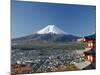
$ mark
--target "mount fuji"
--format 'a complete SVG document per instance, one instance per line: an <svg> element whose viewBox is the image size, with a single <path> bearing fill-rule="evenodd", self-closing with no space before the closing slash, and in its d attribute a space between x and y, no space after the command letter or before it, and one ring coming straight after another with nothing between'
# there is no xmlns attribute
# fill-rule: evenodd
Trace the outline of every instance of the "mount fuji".
<svg viewBox="0 0 100 75"><path fill-rule="evenodd" d="M50 34L48 33L55 34L66 34L66 33L54 25L49 25L44 28L38 31L37 30L37 34Z"/></svg>
<svg viewBox="0 0 100 75"><path fill-rule="evenodd" d="M35 33L30 35L18 38L16 38L12 39L12 44L27 44L40 43L60 43L71 42L76 41L79 37L69 34L65 32L59 28L54 25L49 25L47 26L42 29L41 29Z"/></svg>

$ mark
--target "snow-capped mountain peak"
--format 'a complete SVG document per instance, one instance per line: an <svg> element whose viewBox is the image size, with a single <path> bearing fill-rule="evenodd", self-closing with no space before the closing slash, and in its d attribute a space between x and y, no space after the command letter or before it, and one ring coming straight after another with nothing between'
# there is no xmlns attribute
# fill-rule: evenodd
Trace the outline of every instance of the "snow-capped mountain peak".
<svg viewBox="0 0 100 75"><path fill-rule="evenodd" d="M42 29L38 31L37 30L37 34L50 34L48 33L57 34L66 34L66 33L54 25L49 25L47 26Z"/></svg>

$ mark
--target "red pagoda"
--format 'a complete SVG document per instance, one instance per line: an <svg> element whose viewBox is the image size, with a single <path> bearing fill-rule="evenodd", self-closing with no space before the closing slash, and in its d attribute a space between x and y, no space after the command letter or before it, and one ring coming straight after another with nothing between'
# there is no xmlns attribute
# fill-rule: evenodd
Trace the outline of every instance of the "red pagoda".
<svg viewBox="0 0 100 75"><path fill-rule="evenodd" d="M84 42L88 43L87 44L87 48L89 48L89 50L84 52L85 59L90 62L91 62L91 64L85 68L83 69L95 69L96 67L96 36L95 35L97 34L92 34L94 35L85 36L84 38Z"/></svg>

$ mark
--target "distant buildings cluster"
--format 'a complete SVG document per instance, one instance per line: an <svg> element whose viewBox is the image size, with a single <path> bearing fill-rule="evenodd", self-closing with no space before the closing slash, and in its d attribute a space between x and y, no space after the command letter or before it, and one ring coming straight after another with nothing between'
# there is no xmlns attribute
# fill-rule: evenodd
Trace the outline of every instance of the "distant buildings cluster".
<svg viewBox="0 0 100 75"><path fill-rule="evenodd" d="M24 53L19 51L17 53L15 49L15 53L13 50L12 57L12 67L14 70L14 66L17 65L25 65L25 67L29 67L32 69L28 72L32 73L47 72L51 72L58 71L59 70L60 71L61 70L65 71L63 70L68 70L68 67L65 66L72 65L77 62L81 62L83 60L80 59L81 55L76 53L76 51L74 51L67 53L63 53L54 55L44 56L40 56L38 55L37 59L34 55L34 49L32 53L32 49L29 53L29 51L24 51ZM38 51L37 55L39 53ZM62 66L62 69L61 68Z"/></svg>

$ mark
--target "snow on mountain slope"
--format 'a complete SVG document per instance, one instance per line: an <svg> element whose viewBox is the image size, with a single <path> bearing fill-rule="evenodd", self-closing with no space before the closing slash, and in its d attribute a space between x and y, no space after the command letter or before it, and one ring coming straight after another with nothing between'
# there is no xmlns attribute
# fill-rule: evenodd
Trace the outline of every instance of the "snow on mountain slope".
<svg viewBox="0 0 100 75"><path fill-rule="evenodd" d="M38 31L37 30L37 34L50 34L48 33L55 34L66 34L66 33L54 25L49 25L44 28Z"/></svg>

